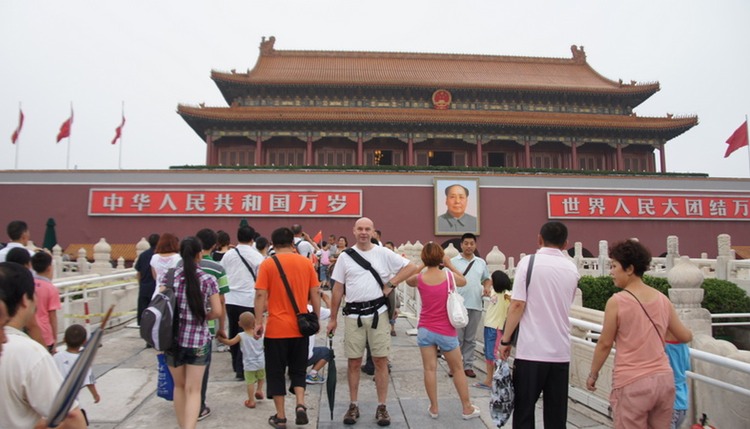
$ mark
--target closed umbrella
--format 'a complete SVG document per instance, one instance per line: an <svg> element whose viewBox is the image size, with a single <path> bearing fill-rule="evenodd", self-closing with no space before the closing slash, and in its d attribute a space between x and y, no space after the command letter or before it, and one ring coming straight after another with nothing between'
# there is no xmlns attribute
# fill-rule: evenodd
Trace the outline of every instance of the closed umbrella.
<svg viewBox="0 0 750 429"><path fill-rule="evenodd" d="M101 342L104 328L114 308L113 304L107 312L98 328L92 333L79 357L71 369L56 395L51 409L48 415L48 427L54 428L60 425L67 416L73 404L76 399L85 379L87 372L93 363L95 356Z"/></svg>
<svg viewBox="0 0 750 429"><path fill-rule="evenodd" d="M56 244L57 246L57 241L55 229L56 224L54 218L49 218L46 224L45 234L44 235L43 248L47 249L51 251Z"/></svg>
<svg viewBox="0 0 750 429"><path fill-rule="evenodd" d="M328 399L331 416L331 420L333 420L333 412L334 408L335 394L337 379L337 374L335 360L335 356L333 348L333 334L330 334L328 343L331 351L331 357L327 365L327 370L326 391Z"/></svg>

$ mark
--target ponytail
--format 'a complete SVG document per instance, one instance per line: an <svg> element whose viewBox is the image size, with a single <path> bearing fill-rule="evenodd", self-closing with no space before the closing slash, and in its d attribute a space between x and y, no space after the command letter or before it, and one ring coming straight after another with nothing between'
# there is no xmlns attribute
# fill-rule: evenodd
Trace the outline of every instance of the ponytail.
<svg viewBox="0 0 750 429"><path fill-rule="evenodd" d="M183 274L185 281L185 293L189 309L198 320L202 323L205 321L206 313L203 296L201 289L201 284L197 274L197 266L195 260L196 256L201 252L201 243L194 237L187 237L180 243L180 252L183 262Z"/></svg>

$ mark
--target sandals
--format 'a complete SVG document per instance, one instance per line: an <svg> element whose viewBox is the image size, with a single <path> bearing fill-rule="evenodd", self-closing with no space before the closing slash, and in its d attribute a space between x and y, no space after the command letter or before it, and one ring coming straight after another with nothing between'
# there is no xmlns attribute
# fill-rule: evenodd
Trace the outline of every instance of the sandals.
<svg viewBox="0 0 750 429"><path fill-rule="evenodd" d="M306 406L302 404L298 404L295 409L296 415L295 425L305 425L309 422L307 414L307 408Z"/></svg>
<svg viewBox="0 0 750 429"><path fill-rule="evenodd" d="M252 402L249 400L245 400L244 402L244 406L248 408L255 408L256 406L256 402Z"/></svg>
<svg viewBox="0 0 750 429"><path fill-rule="evenodd" d="M287 419L285 418L281 419L280 417L279 419L275 413L274 415L270 416L268 420L269 425L277 429L286 429L287 425L286 427Z"/></svg>
<svg viewBox="0 0 750 429"><path fill-rule="evenodd" d="M264 394L261 392L256 392L254 396L255 396L256 399L260 400L264 399Z"/></svg>
<svg viewBox="0 0 750 429"><path fill-rule="evenodd" d="M429 415L432 419L436 419L440 416L439 415L438 413L432 413L431 410L431 405L430 407L429 405L427 410Z"/></svg>
<svg viewBox="0 0 750 429"><path fill-rule="evenodd" d="M481 413L480 408L475 405L472 405L473 411L472 413L468 414L462 414L462 419L467 420L478 417L482 414Z"/></svg>

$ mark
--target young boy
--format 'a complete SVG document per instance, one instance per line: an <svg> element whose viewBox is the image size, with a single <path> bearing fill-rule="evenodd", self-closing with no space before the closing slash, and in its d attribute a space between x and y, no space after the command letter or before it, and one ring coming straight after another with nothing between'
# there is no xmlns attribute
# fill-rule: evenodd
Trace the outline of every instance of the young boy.
<svg viewBox="0 0 750 429"><path fill-rule="evenodd" d="M670 429L678 429L685 419L688 406L688 389L686 377L686 371L691 369L690 363L689 348L686 343L679 343L673 335L667 332L665 339L665 350L674 374L675 384L675 399L672 419Z"/></svg>
<svg viewBox="0 0 750 429"><path fill-rule="evenodd" d="M44 251L41 251L34 254L31 258L31 265L34 271L35 289L35 299L37 307L36 316L36 320L41 330L43 339L48 350L53 354L57 338L57 310L61 309L61 304L58 289L52 284L51 279L53 275L52 256Z"/></svg>
<svg viewBox="0 0 750 429"><path fill-rule="evenodd" d="M508 276L503 272L498 270L493 272L491 276L493 289L489 297L489 301L486 305L484 328L484 352L487 370L485 381L474 383L472 386L490 391L495 367L494 363L497 355L497 338L502 338L502 330L510 303L510 296L511 282Z"/></svg>
<svg viewBox="0 0 750 429"><path fill-rule="evenodd" d="M220 342L226 345L231 346L239 343L242 352L243 362L244 376L247 387L248 398L243 404L248 408L256 408L256 399L263 399L264 395L262 391L265 378L265 361L262 338L256 339L254 337L255 316L249 312L244 312L240 314L239 325L243 330L233 338L229 339L222 337L216 337Z"/></svg>
<svg viewBox="0 0 750 429"><path fill-rule="evenodd" d="M78 324L74 324L67 328L64 335L64 341L67 347L65 351L60 351L53 356L54 360L64 379L68 374L78 358L81 350L81 346L85 343L87 337L87 333L84 327ZM95 380L89 368L84 381L84 384L90 392L94 400L94 403L99 403L100 396L95 386Z"/></svg>

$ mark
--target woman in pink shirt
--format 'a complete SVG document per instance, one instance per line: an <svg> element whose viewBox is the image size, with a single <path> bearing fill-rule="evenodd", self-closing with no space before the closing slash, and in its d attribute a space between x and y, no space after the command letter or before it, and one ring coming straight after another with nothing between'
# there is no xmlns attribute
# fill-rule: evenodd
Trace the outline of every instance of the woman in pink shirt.
<svg viewBox="0 0 750 429"><path fill-rule="evenodd" d="M681 342L692 341L692 332L683 325L668 298L642 281L642 276L649 267L651 259L649 251L637 241L628 240L616 244L610 249L611 273L615 285L624 291L613 295L608 301L605 308L603 329L595 350L587 385L588 390L594 391L599 372L610 353L612 346L617 343L610 400L615 428L666 428L670 425L675 394L674 378L665 350L664 339L668 331Z"/></svg>
<svg viewBox="0 0 750 429"><path fill-rule="evenodd" d="M480 409L471 403L468 391L468 383L463 370L463 364L456 330L449 321L446 304L449 287L462 286L466 285L466 279L452 264L450 258L445 256L441 246L430 241L424 247L421 253L421 258L427 270L412 276L406 281L407 285L418 288L422 304L419 318L417 342L420 349L424 370L424 384L430 403L428 414L434 419L438 418L437 382L436 377L438 346L448 362L450 371L454 374L453 382L462 404L462 417L466 420L480 416ZM441 264L447 269L442 269Z"/></svg>

